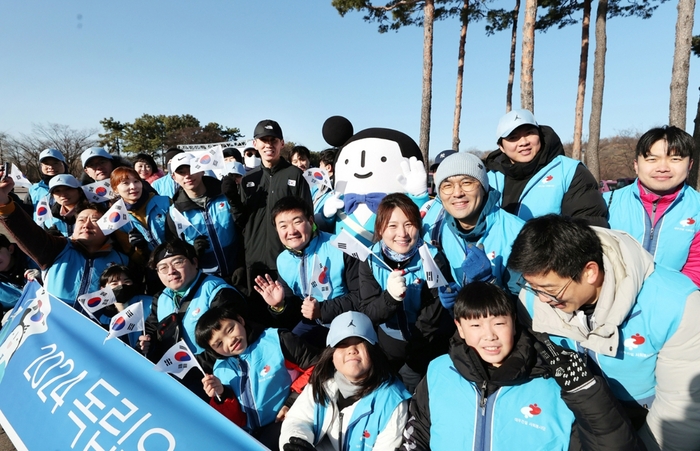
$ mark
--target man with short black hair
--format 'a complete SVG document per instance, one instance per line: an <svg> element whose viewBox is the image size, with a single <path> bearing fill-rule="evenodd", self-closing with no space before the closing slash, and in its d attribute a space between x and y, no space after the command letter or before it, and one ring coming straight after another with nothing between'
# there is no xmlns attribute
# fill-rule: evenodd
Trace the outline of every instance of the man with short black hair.
<svg viewBox="0 0 700 451"><path fill-rule="evenodd" d="M700 194L685 182L693 163L692 156L695 145L691 135L675 126L664 126L649 130L638 140L634 165L638 178L636 182L618 190L605 193L604 198L608 205L610 228L626 231L642 244L645 249L653 255L656 262L680 271L692 279L696 285L700 287Z"/></svg>
<svg viewBox="0 0 700 451"><path fill-rule="evenodd" d="M276 258L284 248L279 240L269 212L277 201L286 196L293 196L301 198L311 206L312 202L309 187L301 171L281 157L280 153L284 145L282 130L278 123L272 120L262 120L255 127L253 144L260 154L262 165L246 174L240 185L240 198L234 181L230 176L225 177L222 189L232 201L232 209L237 222L244 231L245 254L247 271L247 286L249 295L254 295L253 284L256 277L270 274L273 279L277 278ZM257 298L251 313L255 318L269 325L269 315L266 310L268 305L261 299Z"/></svg>
<svg viewBox="0 0 700 451"><path fill-rule="evenodd" d="M531 323L532 330L552 334L552 341L566 348L579 351L598 367L609 383L614 394L625 406L648 450L696 450L700 448L700 337L700 293L690 279L678 272L654 263L652 257L628 234L597 227L589 227L580 219L565 218L557 215L547 215L529 220L514 241L508 263L508 268L523 273L519 320Z"/></svg>

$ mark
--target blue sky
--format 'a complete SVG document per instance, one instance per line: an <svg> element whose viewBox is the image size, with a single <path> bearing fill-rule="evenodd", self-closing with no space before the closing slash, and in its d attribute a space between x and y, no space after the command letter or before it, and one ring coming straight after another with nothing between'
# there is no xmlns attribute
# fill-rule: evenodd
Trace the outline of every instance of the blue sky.
<svg viewBox="0 0 700 451"><path fill-rule="evenodd" d="M27 0L0 4L0 53L2 72L0 79L0 131L15 136L31 132L33 124L59 123L78 129L101 129L99 121L107 116L126 123L144 114L192 114L205 124L211 121L240 129L249 139L258 120L272 118L281 123L286 139L319 151L327 146L320 133L325 118L339 113L352 121L356 131L370 127L387 127L403 131L418 141L420 121L423 29L414 27L379 35L376 24L363 22L361 13L350 13L342 19L328 0L285 1L275 0L193 0L47 1ZM652 19L613 19L608 22L608 47L602 137L628 130L642 131L668 122L669 91L676 17L675 2L661 5ZM486 38L483 22L470 25L467 42L460 150L495 149L495 127L504 112L510 36L508 32ZM572 140L580 39L579 25L536 35L535 64L535 113L539 123L552 125L566 143ZM431 156L451 146L459 24L454 19L435 24ZM698 100L700 58L691 57L687 129L691 134ZM588 129L594 43L592 38L584 131ZM517 79L513 103L520 105Z"/></svg>

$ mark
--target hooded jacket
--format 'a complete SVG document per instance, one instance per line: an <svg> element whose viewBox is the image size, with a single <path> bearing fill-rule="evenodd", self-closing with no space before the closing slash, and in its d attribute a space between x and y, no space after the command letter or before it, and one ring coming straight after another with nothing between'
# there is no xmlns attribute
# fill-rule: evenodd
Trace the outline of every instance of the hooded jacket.
<svg viewBox="0 0 700 451"><path fill-rule="evenodd" d="M592 225L608 227L606 206L598 189L597 181L583 164L565 156L561 140L551 127L540 126L540 134L541 148L533 160L527 163L512 163L507 155L498 149L487 156L485 161L491 186L502 194L500 207L525 220L550 213L561 214L565 216L582 218Z"/></svg>
<svg viewBox="0 0 700 451"><path fill-rule="evenodd" d="M639 243L626 233L594 227L602 244L605 278L592 315L595 327L591 331L581 318L583 312L565 313L537 300L526 290L520 291L521 318L527 318L535 331L553 334L552 341L570 349L576 349L588 356L588 360L598 366L608 381L615 396L631 408L649 408L641 435L648 449L690 450L700 448L700 386L696 383L700 376L700 321L700 294L692 281L680 273L654 263L651 255L643 249Z"/></svg>
<svg viewBox="0 0 700 451"><path fill-rule="evenodd" d="M472 449L477 451L522 449L535 450L611 450L636 450L640 449L630 425L615 402L602 379L597 379L593 387L574 393L562 393L554 379L544 378L545 370L538 365L537 355L533 346L534 338L524 330L516 334L513 350L500 367L495 368L485 363L474 349L470 347L456 334L451 341L449 353L431 362L426 377L418 386L410 407L410 419L405 432L404 449L417 450L439 450Z"/></svg>

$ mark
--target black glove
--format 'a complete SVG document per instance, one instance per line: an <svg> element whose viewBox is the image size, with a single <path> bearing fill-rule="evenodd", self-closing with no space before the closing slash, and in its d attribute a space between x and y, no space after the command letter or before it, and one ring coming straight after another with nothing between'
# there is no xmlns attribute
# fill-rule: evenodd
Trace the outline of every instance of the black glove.
<svg viewBox="0 0 700 451"><path fill-rule="evenodd" d="M544 361L545 368L548 369L552 376L564 391L569 392L575 392L589 388L595 383L594 375L590 372L585 363L577 352L573 351L567 350L554 344L547 338L540 342L536 341L533 345Z"/></svg>
<svg viewBox="0 0 700 451"><path fill-rule="evenodd" d="M195 249L196 253L198 259L201 259L207 249L209 249L210 245L208 238L204 235L200 235L194 240L193 245Z"/></svg>
<svg viewBox="0 0 700 451"><path fill-rule="evenodd" d="M306 441L300 438L296 437L290 437L289 443L283 445L283 451L316 451L316 449L313 445Z"/></svg>
<svg viewBox="0 0 700 451"><path fill-rule="evenodd" d="M147 250L148 248L148 243L144 237L139 230L134 227L128 234L129 242L132 248L136 249Z"/></svg>

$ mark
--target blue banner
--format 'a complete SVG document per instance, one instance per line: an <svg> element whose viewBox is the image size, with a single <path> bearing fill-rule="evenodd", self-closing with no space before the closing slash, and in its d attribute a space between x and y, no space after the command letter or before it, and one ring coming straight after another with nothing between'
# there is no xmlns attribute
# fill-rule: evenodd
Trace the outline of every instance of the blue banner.
<svg viewBox="0 0 700 451"><path fill-rule="evenodd" d="M18 450L38 450L161 451L188 450L266 450L263 446L168 375L154 370L151 362L120 340L112 339L103 344L107 332L56 298L49 297L35 281L26 287L8 322L0 331L0 422Z"/></svg>

